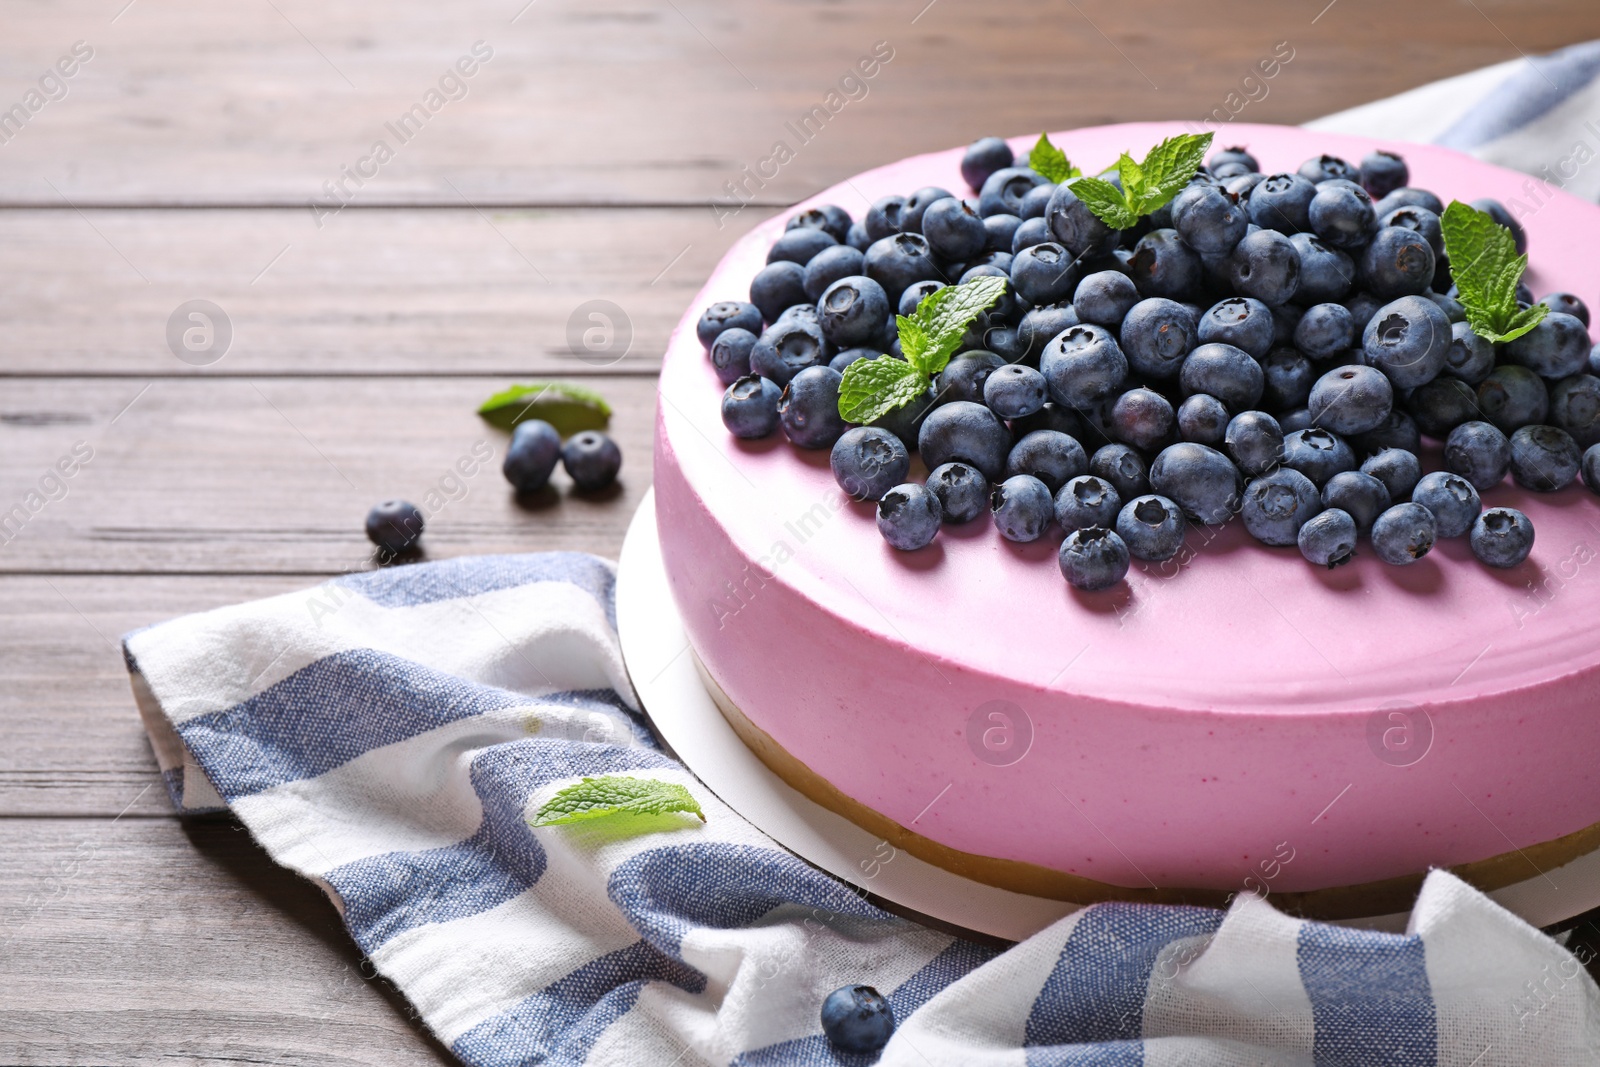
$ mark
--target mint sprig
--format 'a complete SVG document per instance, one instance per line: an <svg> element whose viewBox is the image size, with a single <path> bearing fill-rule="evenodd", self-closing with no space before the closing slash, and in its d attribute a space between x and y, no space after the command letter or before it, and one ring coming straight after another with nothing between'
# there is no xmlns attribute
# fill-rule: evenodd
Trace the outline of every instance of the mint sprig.
<svg viewBox="0 0 1600 1067"><path fill-rule="evenodd" d="M705 817L699 805L687 788L679 784L656 780L612 775L601 777L586 777L579 783L562 789L541 807L528 822L534 827L569 824L596 819L620 816L646 816L679 812L697 815L703 823Z"/></svg>
<svg viewBox="0 0 1600 1067"><path fill-rule="evenodd" d="M1150 151L1143 162L1135 161L1126 151L1118 158L1117 167L1121 188L1100 178L1084 177L1071 182L1072 191L1101 221L1116 229L1129 229L1143 217L1165 205L1190 182L1200 168L1214 135L1185 134L1166 139Z"/></svg>
<svg viewBox="0 0 1600 1067"><path fill-rule="evenodd" d="M1030 152L1028 164L1030 168L1051 182L1057 184L1082 175L1081 170L1070 162L1064 152L1050 141L1047 133L1041 133L1040 138Z"/></svg>
<svg viewBox="0 0 1600 1067"><path fill-rule="evenodd" d="M563 438L587 430L604 430L608 427L611 408L600 394L584 387L562 382L515 384L491 396L476 411L486 422L505 430L512 430L518 423L531 419L540 419L553 425Z"/></svg>
<svg viewBox="0 0 1600 1067"><path fill-rule="evenodd" d="M1496 222L1491 215L1455 200L1446 208L1441 221L1446 253L1468 324L1476 334L1494 344L1503 344L1526 334L1540 324L1551 309L1541 303L1525 309L1518 306L1517 289L1529 262L1526 254L1517 255L1512 231Z"/></svg>
<svg viewBox="0 0 1600 1067"><path fill-rule="evenodd" d="M898 335L904 360L889 356L852 362L844 372L840 388L838 408L844 421L860 424L870 423L924 394L930 386L933 378L947 366L971 323L1004 295L1007 282L1003 277L982 276L962 284L937 290L919 302L912 316L897 316Z"/></svg>

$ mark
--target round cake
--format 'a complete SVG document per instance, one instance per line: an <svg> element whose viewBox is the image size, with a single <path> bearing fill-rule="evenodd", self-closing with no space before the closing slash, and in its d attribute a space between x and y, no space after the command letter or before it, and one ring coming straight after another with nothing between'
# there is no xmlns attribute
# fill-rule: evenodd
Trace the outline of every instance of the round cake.
<svg viewBox="0 0 1600 1067"><path fill-rule="evenodd" d="M731 436L719 414L724 389L695 334L700 311L715 300L743 300L791 211L758 226L730 250L672 336L661 377L655 455L656 518L669 579L706 681L731 724L767 765L800 791L915 855L988 884L1057 899L1219 902L1239 891L1259 891L1305 913L1335 917L1405 909L1427 869L1448 866L1487 889L1539 876L1600 845L1600 565L1600 502L1578 482L1557 493L1529 493L1507 479L1483 493L1483 505L1520 508L1538 529L1531 557L1509 570L1482 566L1462 538L1445 541L1411 567L1386 566L1366 550L1338 570L1314 568L1294 549L1261 546L1235 522L1190 528L1184 552L1165 563L1137 563L1114 589L1086 594L1066 584L1055 562L1061 530L1032 543L1009 542L987 521L946 527L929 548L900 553L879 536L872 502L853 501L835 485L827 450L796 449L780 433L755 442ZM1442 148L1391 144L1289 128L1233 124L1217 142L1246 145L1269 175L1326 152L1357 161L1376 147L1397 150L1411 167L1411 185L1464 201L1490 196L1508 204L1527 230L1533 290L1592 292L1600 240L1600 208ZM875 198L934 185L966 194L955 149L864 172L798 207L837 203L859 219ZM1098 167L1186 130L1174 124L1128 124L1051 135L1071 159ZM913 455L911 481L928 473Z"/></svg>

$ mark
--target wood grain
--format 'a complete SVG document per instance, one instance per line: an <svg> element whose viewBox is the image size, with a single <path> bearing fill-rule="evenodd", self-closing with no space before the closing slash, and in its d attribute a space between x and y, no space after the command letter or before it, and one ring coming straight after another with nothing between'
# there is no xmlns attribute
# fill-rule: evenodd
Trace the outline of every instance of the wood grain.
<svg viewBox="0 0 1600 1067"><path fill-rule="evenodd" d="M961 3L950 0L757 0L730 6L710 0L464 0L458 3L326 4L297 0L239 6L180 0L124 6L120 0L47 0L8 12L0 99L10 105L79 39L95 55L4 148L0 201L17 204L280 204L300 210L387 135L396 155L359 189L346 180L354 204L680 203L702 207L786 138L796 157L755 194L767 204L789 203L869 166L981 137L1123 120L1195 118L1216 108L1278 41L1291 41L1297 58L1246 113L1252 120L1294 123L1495 62L1600 36L1600 9L1593 4L1426 0L1406 5L1403 21L1377 0L1231 0L1217 4L1175 4L1152 0ZM404 145L385 130L480 39L494 57ZM806 143L786 132L881 40L894 50L892 59Z"/></svg>
<svg viewBox="0 0 1600 1067"><path fill-rule="evenodd" d="M276 866L238 823L227 820L124 819L0 821L0 940L0 1061L9 1064L205 1064L240 1061L282 1065L437 1065L456 1061L414 1021L409 1005L363 961L328 899L313 884Z"/></svg>
<svg viewBox="0 0 1600 1067"><path fill-rule="evenodd" d="M0 550L0 573L143 573L182 572L333 574L371 566L372 546L364 539L364 515L373 504L395 496L416 502L427 518L423 558L557 549L587 551L615 558L631 515L650 483L655 380L618 377L601 389L616 409L611 428L625 458L617 487L593 495L576 492L559 468L549 490L519 501L499 472L508 436L480 421L473 410L502 383L473 379L294 378L279 380L187 378L157 380L19 379L8 384L0 401L0 515L29 500L56 463L82 441L94 457L61 485L66 494L44 504Z"/></svg>
<svg viewBox="0 0 1600 1067"><path fill-rule="evenodd" d="M349 211L319 231L305 213L281 210L0 211L0 292L4 292L4 345L0 376L84 374L229 376L270 374L521 375L539 373L581 376L656 372L670 333L729 244L771 211L753 209L720 230L705 212L686 209L580 209L478 212L465 209ZM231 324L232 342L214 363L184 363L168 345L168 322L180 304L199 298L218 304ZM609 300L613 332L589 318L584 304Z"/></svg>

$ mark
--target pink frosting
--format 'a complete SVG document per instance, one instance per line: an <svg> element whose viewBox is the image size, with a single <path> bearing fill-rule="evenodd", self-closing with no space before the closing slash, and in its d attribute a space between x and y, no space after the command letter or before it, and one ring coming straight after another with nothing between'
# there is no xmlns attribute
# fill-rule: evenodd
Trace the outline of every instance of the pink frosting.
<svg viewBox="0 0 1600 1067"><path fill-rule="evenodd" d="M853 798L930 838L966 852L1025 861L1121 886L1242 887L1248 878L1286 892L1358 883L1501 854L1600 822L1600 503L1579 484L1557 494L1529 494L1507 482L1485 494L1485 504L1522 508L1538 530L1532 558L1508 572L1482 567L1458 538L1409 568L1385 566L1368 551L1335 572L1314 569L1293 549L1265 549L1239 526L1191 529L1184 563L1136 565L1122 588L1094 595L1072 591L1055 565L1060 530L1029 546L1006 542L985 520L943 531L932 547L905 555L881 541L870 505L846 502L830 475L827 452L801 452L780 437L741 443L719 421L720 386L695 336L694 321L709 302L746 298L748 283L791 211L782 213L736 243L687 312L670 344L661 381L655 461L658 520L668 572L694 647L737 705L790 752ZM1518 175L1443 149L1238 123L1216 141L1248 146L1269 174L1326 151L1357 161L1373 148L1395 147L1410 163L1413 183L1448 198L1498 197L1524 218L1533 255L1532 288L1592 293L1600 210ZM806 203L838 203L859 218L873 198L933 184L960 191L959 149L913 158L859 175ZM1051 135L1072 159L1099 168L1125 149L1138 154L1182 126L1134 123ZM970 718L988 708L1019 708L1031 726L1032 744L1016 762L984 758Z"/></svg>

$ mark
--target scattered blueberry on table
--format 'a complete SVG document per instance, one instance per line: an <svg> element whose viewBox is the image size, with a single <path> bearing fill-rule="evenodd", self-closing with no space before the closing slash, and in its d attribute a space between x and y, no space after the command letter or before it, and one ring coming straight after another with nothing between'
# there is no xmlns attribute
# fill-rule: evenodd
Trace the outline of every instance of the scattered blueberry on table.
<svg viewBox="0 0 1600 1067"><path fill-rule="evenodd" d="M1210 149L1211 134L1167 139L1140 161L1127 154L1098 174L1084 174L1045 136L1022 158L1001 138L974 141L959 165L968 195L934 186L879 198L859 221L832 204L795 214L742 299L711 305L696 330L723 387L722 419L736 438L784 435L799 449L830 449L834 478L853 498L877 501L877 526L891 548L912 552L931 544L944 524L969 523L988 511L1000 537L1028 542L1060 530L1059 566L1068 583L1087 592L1116 586L1134 561L1162 562L1181 552L1187 529L1235 518L1263 545L1298 550L1313 566L1339 567L1363 550L1396 567L1421 560L1439 539L1465 538L1488 567L1516 567L1531 551L1534 525L1523 511L1484 507L1482 495L1508 478L1533 492L1558 492L1577 480L1600 495L1600 348L1589 341L1590 308L1573 292L1535 296L1522 284L1528 235L1499 201L1449 202L1414 186L1402 156L1379 150L1356 162L1321 154L1290 171L1266 172L1246 148ZM1424 437L1443 445L1443 470L1424 470Z"/></svg>
<svg viewBox="0 0 1600 1067"><path fill-rule="evenodd" d="M365 529L368 538L384 553L398 555L410 550L420 539L424 526L423 514L417 506L407 501L397 499L385 501L373 507L366 516Z"/></svg>
<svg viewBox="0 0 1600 1067"><path fill-rule="evenodd" d="M824 1034L836 1048L848 1053L871 1054L880 1051L892 1036L896 1025L892 1009L887 1000L874 987L863 985L849 985L835 990L824 999L820 1014Z"/></svg>

